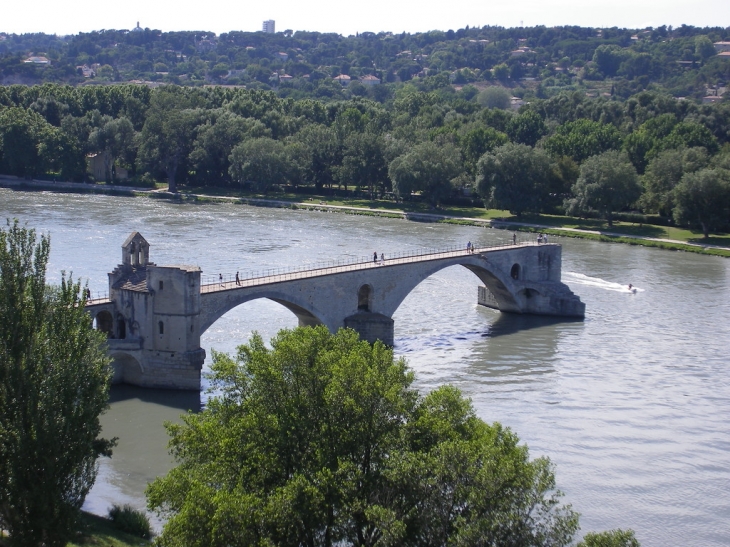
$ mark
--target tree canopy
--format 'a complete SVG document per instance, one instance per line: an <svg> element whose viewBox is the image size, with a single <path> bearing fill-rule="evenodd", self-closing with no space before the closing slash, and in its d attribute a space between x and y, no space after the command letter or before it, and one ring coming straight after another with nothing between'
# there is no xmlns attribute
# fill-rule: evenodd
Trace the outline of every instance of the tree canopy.
<svg viewBox="0 0 730 547"><path fill-rule="evenodd" d="M612 216L614 212L631 205L641 196L641 189L636 171L624 153L612 150L589 158L581 165L579 177L572 190L575 197L569 200L566 208L570 214L577 214L593 209L598 210L607 220L610 227L612 224Z"/></svg>
<svg viewBox="0 0 730 547"><path fill-rule="evenodd" d="M268 349L258 334L239 348L235 359L215 352L211 375L216 394L202 413L185 416L183 425L167 425L177 467L148 486L148 505L169 517L158 541L164 546L349 545L363 546L510 545L568 545L577 528L577 514L559 503L551 463L545 458L530 460L527 447L519 444L515 434L496 423L489 425L475 416L471 403L452 387L441 387L422 397L412 388L413 372L379 341L372 345L360 340L354 331L344 329L333 335L323 326L279 332Z"/></svg>

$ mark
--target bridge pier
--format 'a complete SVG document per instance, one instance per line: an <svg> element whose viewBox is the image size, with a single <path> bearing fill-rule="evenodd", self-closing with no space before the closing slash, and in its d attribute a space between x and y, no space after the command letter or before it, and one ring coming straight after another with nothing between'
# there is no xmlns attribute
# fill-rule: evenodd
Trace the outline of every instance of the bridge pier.
<svg viewBox="0 0 730 547"><path fill-rule="evenodd" d="M394 321L391 317L378 313L361 311L344 319L344 327L353 329L359 334L361 339L374 343L377 339L389 346L394 346Z"/></svg>

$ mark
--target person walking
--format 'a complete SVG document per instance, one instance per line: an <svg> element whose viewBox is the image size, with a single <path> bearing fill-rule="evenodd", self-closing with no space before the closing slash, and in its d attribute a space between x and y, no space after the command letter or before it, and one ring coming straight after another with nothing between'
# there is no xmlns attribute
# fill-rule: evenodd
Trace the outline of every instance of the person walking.
<svg viewBox="0 0 730 547"><path fill-rule="evenodd" d="M384 265L385 259L384 253L381 253L381 263L383 263Z"/></svg>
<svg viewBox="0 0 730 547"><path fill-rule="evenodd" d="M224 285L222 273L219 273L219 284L222 288Z"/></svg>
<svg viewBox="0 0 730 547"><path fill-rule="evenodd" d="M374 252L373 256L373 260L376 265L378 260L377 252Z"/></svg>
<svg viewBox="0 0 730 547"><path fill-rule="evenodd" d="M467 253L471 253L472 251L472 244L470 240L467 244L466 249Z"/></svg>
<svg viewBox="0 0 730 547"><path fill-rule="evenodd" d="M514 245L516 245L516 233L513 232L512 237L513 246Z"/></svg>
<svg viewBox="0 0 730 547"><path fill-rule="evenodd" d="M237 286L239 286L241 285L239 276L239 272L237 271L235 275L235 282Z"/></svg>

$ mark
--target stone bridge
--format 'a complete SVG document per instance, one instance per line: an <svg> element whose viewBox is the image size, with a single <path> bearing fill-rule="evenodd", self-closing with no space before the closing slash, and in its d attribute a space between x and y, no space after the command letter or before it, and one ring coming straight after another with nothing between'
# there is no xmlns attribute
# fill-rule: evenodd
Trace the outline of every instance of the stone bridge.
<svg viewBox="0 0 730 547"><path fill-rule="evenodd" d="M333 332L342 327L352 328L370 343L378 339L393 346L394 324L392 316L406 297L418 284L441 269L456 265L466 267L479 278L478 303L505 312L548 315L578 318L584 317L585 306L561 280L561 246L556 244L540 245L525 243L471 249L453 249L392 256L385 261L363 261L301 270L272 273L240 280L201 284L201 269L195 266L158 266L149 261L149 243L136 231L122 245L122 263L109 274L109 298L89 301L86 306L97 328L107 333L114 370L114 382L171 389L200 389L200 374L206 351L200 347L200 336L227 311L250 300L267 298L284 306L297 316L300 326L323 324Z"/></svg>

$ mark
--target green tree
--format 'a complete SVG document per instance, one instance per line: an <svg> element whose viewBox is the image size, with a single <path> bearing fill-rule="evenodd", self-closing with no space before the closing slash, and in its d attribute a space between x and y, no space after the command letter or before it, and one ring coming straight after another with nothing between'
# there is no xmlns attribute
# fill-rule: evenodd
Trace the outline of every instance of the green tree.
<svg viewBox="0 0 730 547"><path fill-rule="evenodd" d="M382 193L388 180L387 171L387 165L384 155L384 147L381 138L374 133L368 132L352 133L346 137L344 142L342 163L338 170L338 178L347 188L348 184L355 186L359 189L366 188L372 200L376 188L380 188Z"/></svg>
<svg viewBox="0 0 730 547"><path fill-rule="evenodd" d="M481 157L477 165L477 176L476 181L478 193L485 202L485 206L508 210L518 216L527 211L539 212L549 188L550 160L544 151L521 144L508 143Z"/></svg>
<svg viewBox="0 0 730 547"><path fill-rule="evenodd" d="M260 545L356 546L505 545L567 545L577 527L577 515L568 507L560 506L551 464L544 457L532 461L513 433L497 424L488 425L475 416L471 403L452 387L440 387L423 398L411 387L414 374L379 341L372 345L360 340L354 331L343 329L333 336L324 326L280 332L268 348L258 334L239 349L236 360L215 352L211 378L220 395L211 399L202 414L184 416L184 425L167 425L178 466L148 486L148 505L169 517L158 542L165 546L218 547Z"/></svg>
<svg viewBox="0 0 730 547"><path fill-rule="evenodd" d="M541 116L532 110L528 110L520 114L511 118L507 125L506 131L511 141L516 143L523 144L534 147L538 140L547 133L547 128L544 121Z"/></svg>
<svg viewBox="0 0 730 547"><path fill-rule="evenodd" d="M229 173L230 165L229 158L234 147L247 138L266 137L271 136L271 131L259 121L252 118L244 118L226 110L221 109L210 112L211 119L199 127L189 158L196 173L196 179L200 185L224 185L231 184L232 180Z"/></svg>
<svg viewBox="0 0 730 547"><path fill-rule="evenodd" d="M640 544L636 538L633 530L624 530L618 529L598 533L592 532L585 534L583 540L578 543L577 547L640 547Z"/></svg>
<svg viewBox="0 0 730 547"><path fill-rule="evenodd" d="M730 171L706 168L692 173L686 173L679 184L674 190L675 209L673 213L676 222L682 225L697 226L701 228L704 238L708 238L710 232L730 224Z"/></svg>
<svg viewBox="0 0 730 547"><path fill-rule="evenodd" d="M484 107L492 109L493 108L504 110L509 109L511 96L510 92L505 88L498 86L489 86L477 95L477 102ZM498 77L496 72L499 67L495 67L495 77L499 79L506 79L507 76L505 72L504 78Z"/></svg>
<svg viewBox="0 0 730 547"><path fill-rule="evenodd" d="M622 142L622 135L613 125L596 122L583 118L572 122L568 122L558 127L553 135L545 139L544 147L553 157L568 156L579 163L590 157L612 149L620 149Z"/></svg>
<svg viewBox="0 0 730 547"><path fill-rule="evenodd" d="M247 140L233 148L230 157L230 167L229 171L232 178L240 184L251 181L258 190L265 191L273 185L284 185L294 181L299 175L299 165L294 161L291 152L283 142L266 137L262 137Z"/></svg>
<svg viewBox="0 0 730 547"><path fill-rule="evenodd" d="M388 174L392 182L394 192L401 197L409 196L413 192L419 192L435 206L452 192L452 179L456 178L462 171L462 163L459 151L453 144L447 144L440 146L433 142L428 141L414 146L404 154L397 157L391 162L388 168Z"/></svg>
<svg viewBox="0 0 730 547"><path fill-rule="evenodd" d="M681 148L661 151L649 164L643 178L644 191L640 200L640 206L649 213L659 213L665 216L670 216L674 207L674 189L680 182L685 173L693 172L708 166L709 159L704 148Z"/></svg>
<svg viewBox="0 0 730 547"><path fill-rule="evenodd" d="M614 150L588 158L581 166L579 177L572 189L574 197L566 202L566 214L576 215L591 209L599 210L608 222L608 226L612 226L612 213L630 206L641 196L641 189L637 173L625 154Z"/></svg>
<svg viewBox="0 0 730 547"><path fill-rule="evenodd" d="M96 477L96 460L101 455L109 455L114 441L101 440L99 416L108 406L108 390L111 374L103 335L91 328L80 284L64 276L59 287L47 287L45 277L50 245L49 238L43 235L38 242L34 231L20 227L17 221L0 230L0 527L10 532L9 546L63 547L77 530L81 506Z"/></svg>
<svg viewBox="0 0 730 547"><path fill-rule="evenodd" d="M143 167L164 172L168 181L168 191L177 193L177 176L179 167L186 163L195 139L195 130L201 122L202 115L200 111L192 108L193 102L180 91L166 91L159 91L152 96L151 105L141 133L138 160Z"/></svg>
<svg viewBox="0 0 730 547"><path fill-rule="evenodd" d="M0 172L21 177L31 178L35 175L43 173L53 162L56 158L57 129L50 125L41 115L34 111L13 107L0 110L0 154Z"/></svg>
<svg viewBox="0 0 730 547"><path fill-rule="evenodd" d="M509 142L509 138L505 133L498 131L491 127L478 126L468 130L459 140L459 144L466 163L467 170L471 175L475 175L476 165L480 157L487 152L491 151L495 148Z"/></svg>

